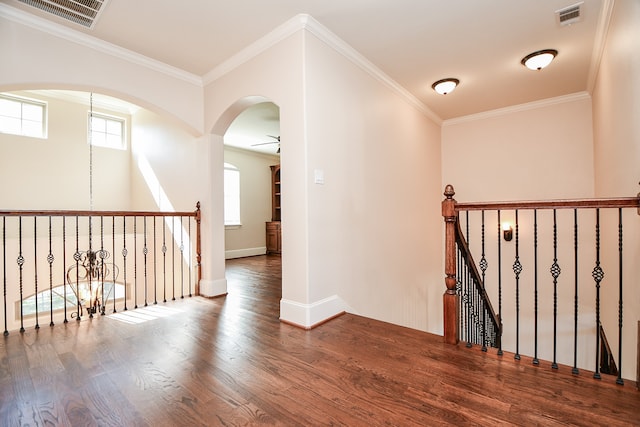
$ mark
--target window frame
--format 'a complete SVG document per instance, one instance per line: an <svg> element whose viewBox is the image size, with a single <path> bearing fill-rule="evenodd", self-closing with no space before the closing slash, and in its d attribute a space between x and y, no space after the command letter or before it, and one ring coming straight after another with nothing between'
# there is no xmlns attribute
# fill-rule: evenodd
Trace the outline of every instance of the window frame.
<svg viewBox="0 0 640 427"><path fill-rule="evenodd" d="M127 142L127 120L125 117L109 114L93 111L88 111L87 134L87 144L91 144L93 147L97 147L120 150L127 150L128 145ZM121 127L120 144L116 146L113 144L96 142L95 134L98 133L105 136L104 140L107 141L106 135L116 135L108 133L107 129L103 132L94 130L93 127L92 118L95 118L105 120L107 123L105 127L108 127L108 123L111 122L118 123Z"/></svg>
<svg viewBox="0 0 640 427"><path fill-rule="evenodd" d="M4 93L0 93L0 99L4 99L8 101L20 103L20 122L21 132L19 133L7 131L0 128L0 133L10 135L14 135L40 139L47 139L48 131L48 103L45 101L34 99L16 95ZM41 108L40 135L34 135L28 134L23 132L25 119L24 116L24 104ZM32 122L31 120L26 120Z"/></svg>
<svg viewBox="0 0 640 427"><path fill-rule="evenodd" d="M241 196L240 170L235 165L225 162L224 165L224 226L230 228L242 226L241 217ZM228 189L228 181L227 172L234 172L237 176L237 189L234 196L227 193ZM237 211L237 218L228 219L230 206L230 197L234 197L232 201L235 206L235 210Z"/></svg>

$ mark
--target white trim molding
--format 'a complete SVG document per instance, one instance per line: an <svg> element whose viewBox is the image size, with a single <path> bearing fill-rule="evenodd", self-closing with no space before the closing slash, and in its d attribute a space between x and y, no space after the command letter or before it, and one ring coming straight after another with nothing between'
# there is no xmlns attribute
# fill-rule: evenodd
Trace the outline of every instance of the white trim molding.
<svg viewBox="0 0 640 427"><path fill-rule="evenodd" d="M551 98L531 102L478 113L446 120L442 125L447 126L462 123L502 116L517 112L530 110L547 107L553 105L576 101L586 99L590 99L591 95L587 92L577 92L577 93Z"/></svg>
<svg viewBox="0 0 640 427"><path fill-rule="evenodd" d="M289 300L283 298L280 303L280 321L287 323L306 329L311 329L331 319L348 311L348 306L340 297L335 295L310 304L305 304Z"/></svg>
<svg viewBox="0 0 640 427"><path fill-rule="evenodd" d="M233 250L229 250L225 251L225 259L230 259L248 257L262 255L266 255L266 247L256 247L254 248L248 248Z"/></svg>
<svg viewBox="0 0 640 427"><path fill-rule="evenodd" d="M0 16L23 25L42 31L50 35L64 39L95 50L167 75L197 86L203 87L202 78L196 75L175 67L89 35L28 13L19 9L0 3Z"/></svg>
<svg viewBox="0 0 640 427"><path fill-rule="evenodd" d="M210 280L202 279L200 282L200 295L206 297L211 297L222 296L227 294L227 279Z"/></svg>

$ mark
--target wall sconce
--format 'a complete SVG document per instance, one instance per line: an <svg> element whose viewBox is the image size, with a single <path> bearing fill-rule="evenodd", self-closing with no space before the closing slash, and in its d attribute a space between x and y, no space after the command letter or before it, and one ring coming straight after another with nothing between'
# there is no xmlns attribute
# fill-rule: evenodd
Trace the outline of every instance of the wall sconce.
<svg viewBox="0 0 640 427"><path fill-rule="evenodd" d="M510 223L506 222L502 224L503 236L505 241L511 241L513 237L513 229Z"/></svg>

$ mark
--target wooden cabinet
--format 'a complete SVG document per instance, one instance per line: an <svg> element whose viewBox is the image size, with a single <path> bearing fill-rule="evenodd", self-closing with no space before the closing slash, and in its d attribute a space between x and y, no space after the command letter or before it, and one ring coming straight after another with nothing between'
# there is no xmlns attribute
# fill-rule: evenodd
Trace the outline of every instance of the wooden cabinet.
<svg viewBox="0 0 640 427"><path fill-rule="evenodd" d="M272 221L280 221L281 219L280 189L280 165L274 165L270 166L271 170L271 176L272 202Z"/></svg>
<svg viewBox="0 0 640 427"><path fill-rule="evenodd" d="M281 254L281 225L280 221L266 222L266 244L267 254Z"/></svg>
<svg viewBox="0 0 640 427"><path fill-rule="evenodd" d="M274 165L269 167L271 168L271 182L272 204L272 220L266 223L266 244L267 254L281 254L281 208L280 185L280 165Z"/></svg>

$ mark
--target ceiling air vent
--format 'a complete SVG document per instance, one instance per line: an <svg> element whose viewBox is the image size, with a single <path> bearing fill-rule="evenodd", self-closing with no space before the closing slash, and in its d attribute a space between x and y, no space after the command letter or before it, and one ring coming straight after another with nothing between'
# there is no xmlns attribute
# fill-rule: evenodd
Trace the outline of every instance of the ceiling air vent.
<svg viewBox="0 0 640 427"><path fill-rule="evenodd" d="M108 0L18 0L21 2L57 16L88 28L92 28Z"/></svg>
<svg viewBox="0 0 640 427"><path fill-rule="evenodd" d="M556 11L556 14L558 18L558 23L563 26L568 25L582 21L581 9L583 2L578 3Z"/></svg>

